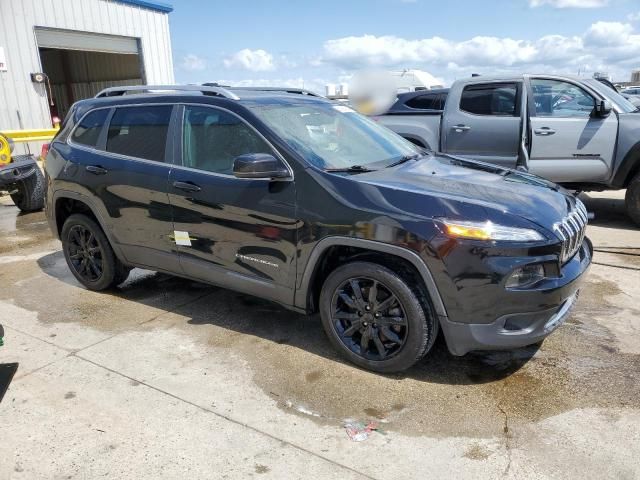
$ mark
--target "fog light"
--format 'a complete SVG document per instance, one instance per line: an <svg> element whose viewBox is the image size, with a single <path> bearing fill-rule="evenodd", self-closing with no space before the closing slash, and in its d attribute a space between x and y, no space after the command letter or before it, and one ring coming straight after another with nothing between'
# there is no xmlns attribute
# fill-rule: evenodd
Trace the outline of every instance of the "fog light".
<svg viewBox="0 0 640 480"><path fill-rule="evenodd" d="M536 264L534 265L528 265L515 269L507 280L506 283L506 288L523 288L535 284L544 278L544 267L540 264Z"/></svg>

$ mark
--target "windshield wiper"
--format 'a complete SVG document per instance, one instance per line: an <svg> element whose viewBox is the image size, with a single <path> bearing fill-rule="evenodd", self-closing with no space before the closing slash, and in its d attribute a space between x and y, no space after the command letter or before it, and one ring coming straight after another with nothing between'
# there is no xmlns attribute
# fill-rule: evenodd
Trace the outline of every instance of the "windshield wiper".
<svg viewBox="0 0 640 480"><path fill-rule="evenodd" d="M335 172L362 173L375 171L375 169L371 169L363 166L361 165L352 165L352 166L340 168L331 168L325 169L325 171L335 173Z"/></svg>
<svg viewBox="0 0 640 480"><path fill-rule="evenodd" d="M416 160L422 157L423 155L416 153L417 154L409 155L405 155L401 157L400 158L400 159L386 166L385 168L389 168L397 166L411 160Z"/></svg>

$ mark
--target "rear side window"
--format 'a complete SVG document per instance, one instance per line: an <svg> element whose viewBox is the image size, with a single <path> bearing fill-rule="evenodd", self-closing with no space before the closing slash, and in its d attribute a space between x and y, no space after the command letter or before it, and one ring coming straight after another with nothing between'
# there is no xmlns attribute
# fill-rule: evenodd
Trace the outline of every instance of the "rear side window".
<svg viewBox="0 0 640 480"><path fill-rule="evenodd" d="M146 106L117 108L110 123L107 138L106 151L138 158L163 162L165 158L165 149L172 107L168 105L164 106Z"/></svg>
<svg viewBox="0 0 640 480"><path fill-rule="evenodd" d="M465 87L462 93L460 105L460 109L466 112L478 115L505 116L514 116L518 114L517 101L517 85L515 84L495 84L473 85Z"/></svg>
<svg viewBox="0 0 640 480"><path fill-rule="evenodd" d="M99 139L100 133L109 113L109 109L99 109L91 112L84 116L72 133L72 140L76 143L87 146L97 148Z"/></svg>
<svg viewBox="0 0 640 480"><path fill-rule="evenodd" d="M424 95L416 96L407 101L406 104L408 107L418 109L424 109L441 110L443 106L442 98L440 94L426 94Z"/></svg>
<svg viewBox="0 0 640 480"><path fill-rule="evenodd" d="M208 107L186 106L184 115L183 162L185 166L222 174L232 174L234 159L240 155L254 153L273 153L271 149L260 136L236 116L223 111Z"/></svg>

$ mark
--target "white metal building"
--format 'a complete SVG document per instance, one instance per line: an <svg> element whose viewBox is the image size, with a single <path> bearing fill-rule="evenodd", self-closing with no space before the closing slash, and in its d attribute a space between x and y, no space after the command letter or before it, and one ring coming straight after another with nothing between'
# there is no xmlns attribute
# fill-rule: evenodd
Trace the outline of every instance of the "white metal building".
<svg viewBox="0 0 640 480"><path fill-rule="evenodd" d="M168 15L172 10L172 6L151 0L0 0L0 130L46 128L51 128L53 115L63 118L73 101L92 96L104 87L126 84L170 84L174 82Z"/></svg>

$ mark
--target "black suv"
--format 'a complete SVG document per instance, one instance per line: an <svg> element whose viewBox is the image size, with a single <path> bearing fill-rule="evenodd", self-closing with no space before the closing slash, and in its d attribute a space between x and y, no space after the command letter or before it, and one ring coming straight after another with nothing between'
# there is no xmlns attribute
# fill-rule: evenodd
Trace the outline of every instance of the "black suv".
<svg viewBox="0 0 640 480"><path fill-rule="evenodd" d="M209 86L115 87L74 105L46 158L47 212L52 231L61 239L65 258L75 277L90 290L103 290L123 282L132 267L152 269L210 283L272 300L301 313L319 312L329 340L347 359L362 367L381 372L401 371L414 364L430 350L441 327L450 352L460 356L471 350L513 348L539 342L564 321L576 299L581 280L591 261L592 247L584 235L588 216L581 202L556 185L529 174L453 157L432 155L345 106L300 90L244 89Z"/></svg>

